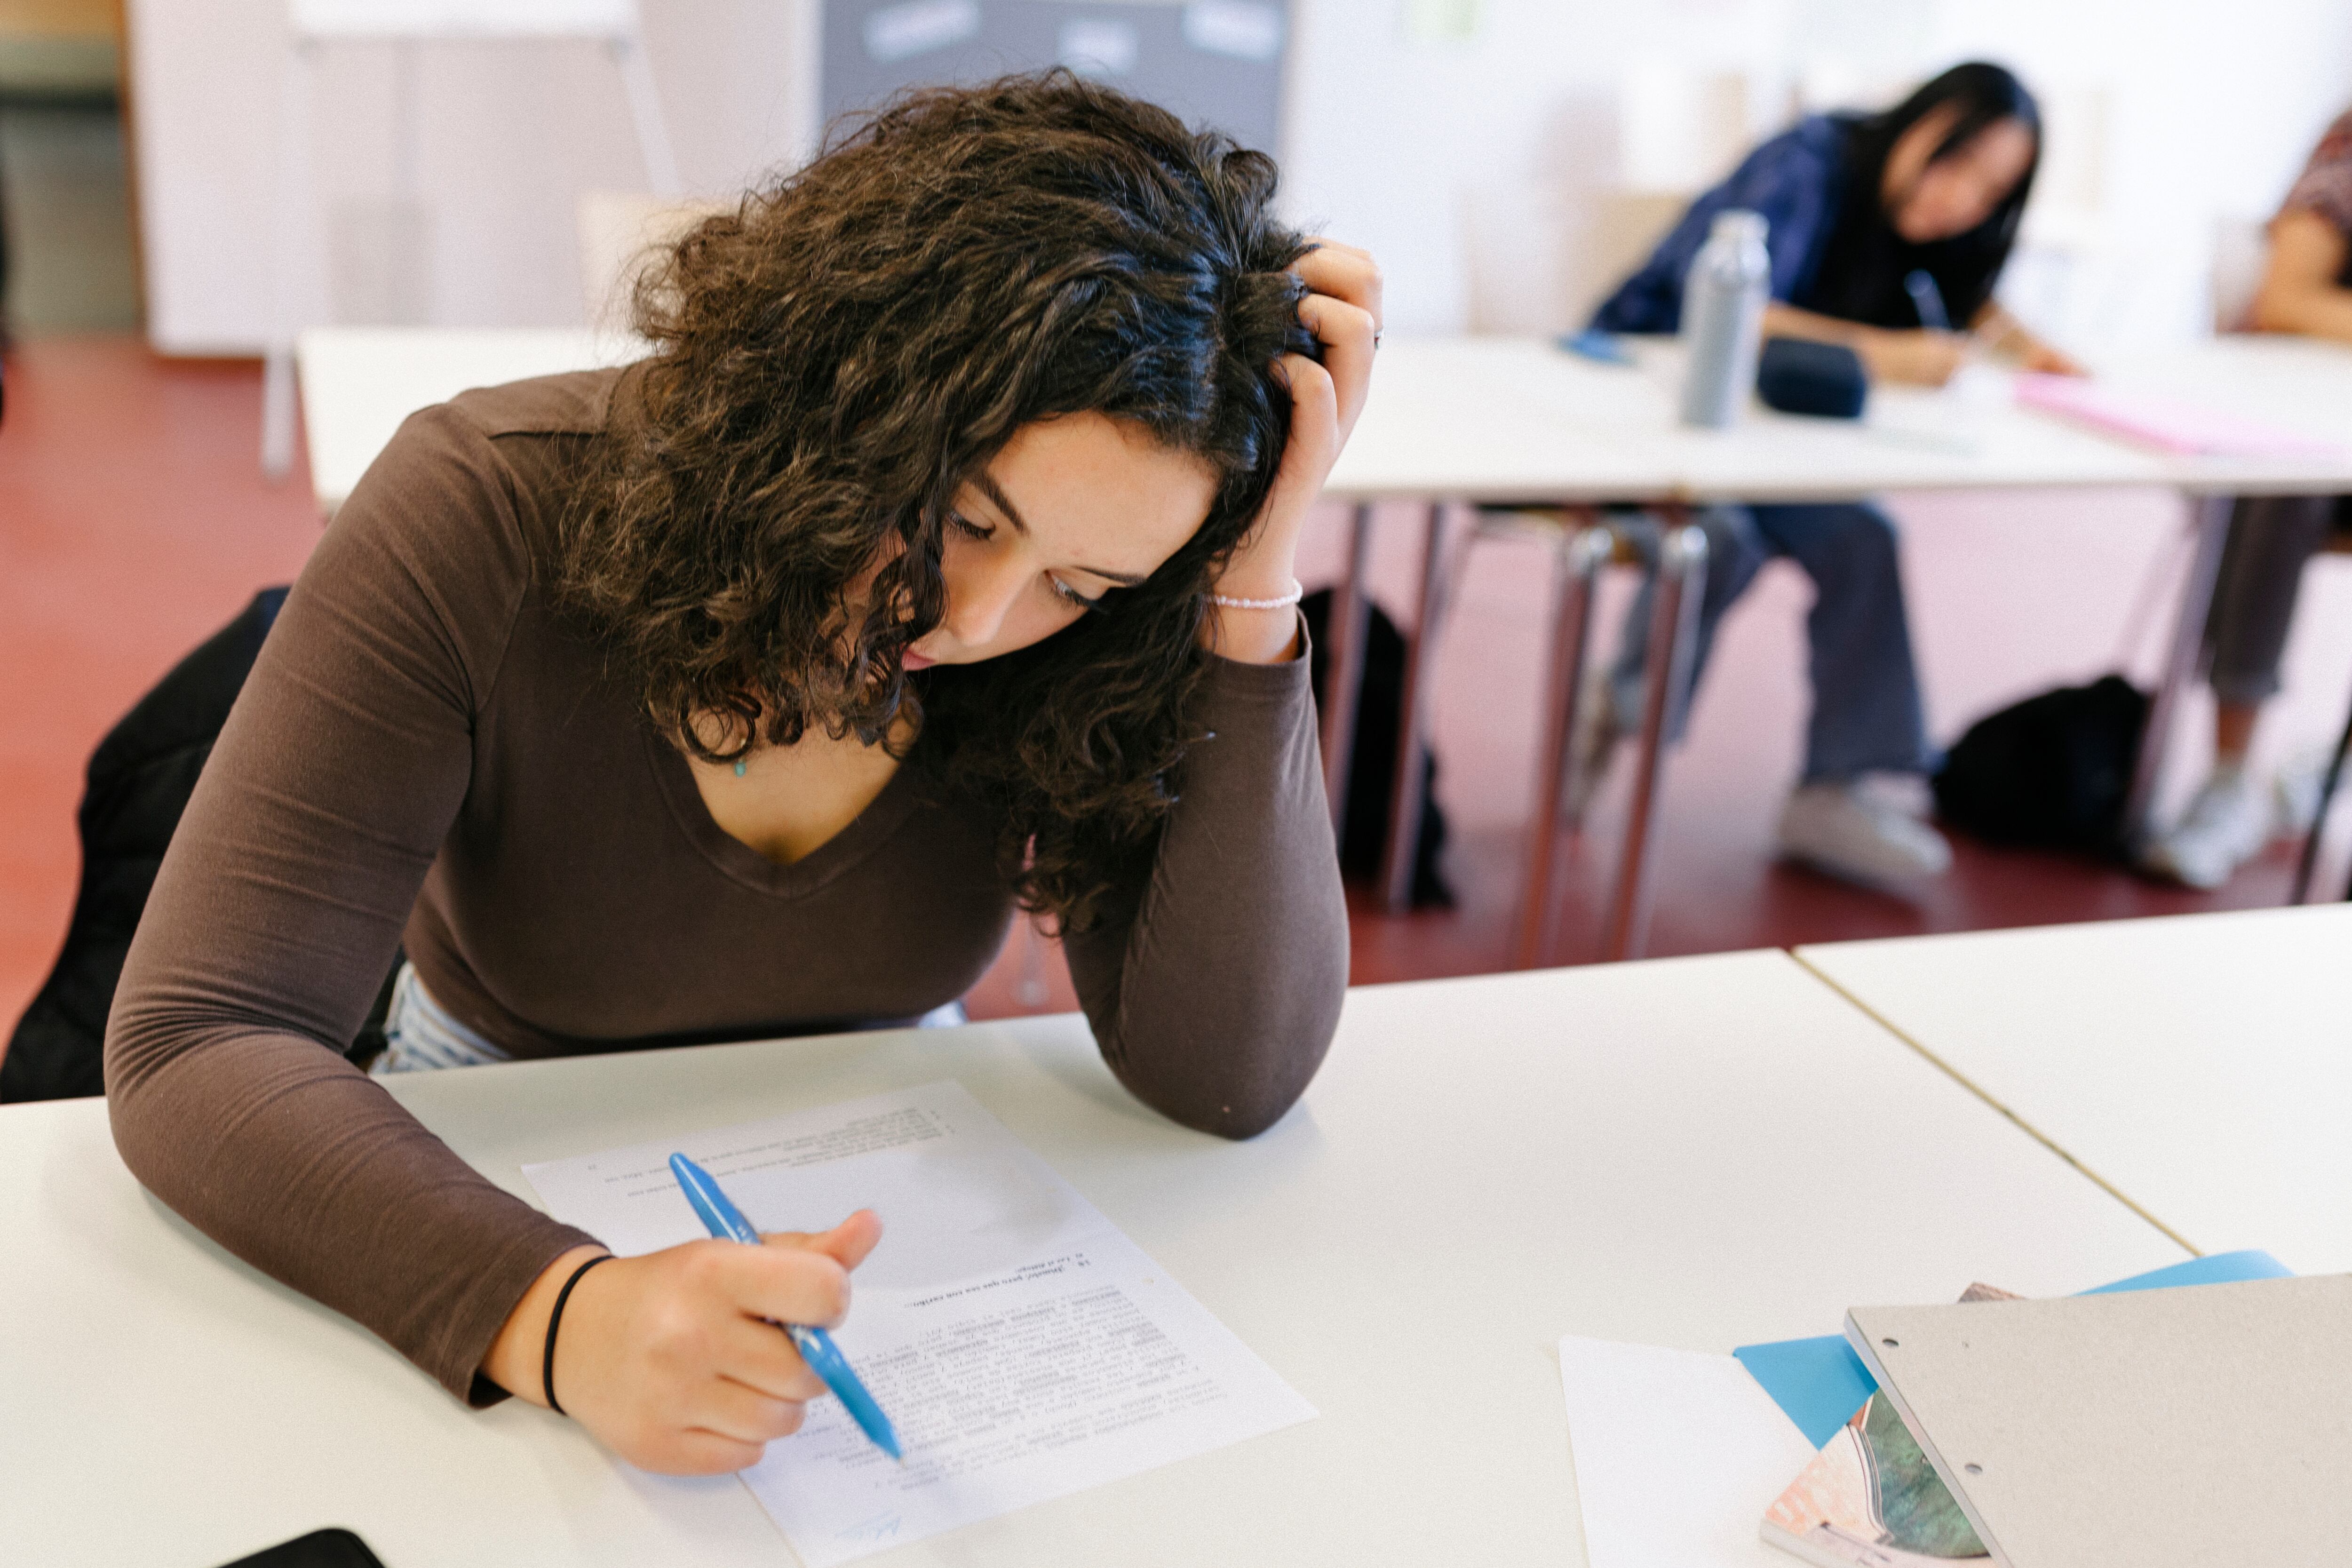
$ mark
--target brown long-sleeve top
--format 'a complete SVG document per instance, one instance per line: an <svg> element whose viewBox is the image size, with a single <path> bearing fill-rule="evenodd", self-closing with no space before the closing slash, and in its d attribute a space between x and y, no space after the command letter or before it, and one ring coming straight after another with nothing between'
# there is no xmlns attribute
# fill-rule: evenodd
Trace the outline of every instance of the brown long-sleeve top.
<svg viewBox="0 0 2352 1568"><path fill-rule="evenodd" d="M106 1079L115 1141L138 1178L177 1212L254 1266L367 1326L460 1396L497 1398L475 1373L515 1301L556 1256L588 1238L488 1183L342 1057L402 942L435 999L518 1058L798 1033L919 1015L964 993L998 952L1013 910L985 816L905 767L841 834L793 865L772 864L716 826L688 771L589 640L551 609L541 574L553 528L591 447L630 411L627 372L558 376L471 394L412 417L338 514L289 598L212 755L158 876L109 1021ZM1320 781L1306 659L1269 667L1216 661L1174 806L1147 881L1124 891L1114 917L1067 944L1074 979L1107 1064L1139 1098L1183 1123L1235 1137L1263 1130L1300 1095L1329 1044L1346 980L1346 921Z"/></svg>

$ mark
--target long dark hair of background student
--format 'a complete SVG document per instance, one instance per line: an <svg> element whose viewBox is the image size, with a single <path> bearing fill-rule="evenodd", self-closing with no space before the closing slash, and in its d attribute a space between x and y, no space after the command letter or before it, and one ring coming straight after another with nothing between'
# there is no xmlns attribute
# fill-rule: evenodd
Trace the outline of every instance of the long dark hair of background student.
<svg viewBox="0 0 2352 1568"><path fill-rule="evenodd" d="M2016 75L1996 64L1971 62L1953 67L1924 84L1893 109L1853 121L1848 132L1846 188L1805 308L1843 320L1897 330L1924 325L1904 279L1923 268L1935 279L1952 323L1968 324L1987 302L2013 246L2042 153L2041 120L2035 100ZM2022 177L1979 226L1950 238L1918 245L1902 238L1889 221L1883 185L1888 156L1897 140L1911 127L1948 105L1955 116L1929 161L1941 161L1994 123L2014 119L2032 134L2035 153Z"/></svg>

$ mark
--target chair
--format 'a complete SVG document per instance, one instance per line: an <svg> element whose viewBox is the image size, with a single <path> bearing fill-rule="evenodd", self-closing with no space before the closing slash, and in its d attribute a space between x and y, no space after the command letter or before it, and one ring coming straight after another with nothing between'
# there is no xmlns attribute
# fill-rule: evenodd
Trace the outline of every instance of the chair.
<svg viewBox="0 0 2352 1568"><path fill-rule="evenodd" d="M2213 261L2210 282L2213 331L2218 334L2246 331L2266 272L2269 259L2268 226L2263 220L2243 217L2227 217L2215 224Z"/></svg>
<svg viewBox="0 0 2352 1568"><path fill-rule="evenodd" d="M1669 61L1638 63L1620 76L1616 99L1619 183L1629 188L1684 193L1685 199L1722 178L1744 153L1752 139L1756 113L1748 78L1738 72L1692 72Z"/></svg>
<svg viewBox="0 0 2352 1568"><path fill-rule="evenodd" d="M591 191L580 196L575 211L581 258L584 306L593 330L614 334L628 331L635 281L656 253L674 245L692 228L710 216L734 210L731 204L714 201L676 201L635 192Z"/></svg>
<svg viewBox="0 0 2352 1568"><path fill-rule="evenodd" d="M278 189L272 242L273 321L265 363L262 468L270 478L282 477L291 467L295 422L294 343L301 326L297 284L311 254L309 142L311 66L317 51L328 44L387 43L405 51L423 42L588 39L604 44L619 72L651 186L657 196L675 201L683 189L644 46L637 0L289 0L289 40L279 102ZM404 101L398 113L411 138L417 121L413 101ZM400 74L404 97L414 97L414 72Z"/></svg>
<svg viewBox="0 0 2352 1568"><path fill-rule="evenodd" d="M1580 831L1581 820L1570 808L1566 787L1591 642L1592 595L1603 564L1644 565L1626 521L1608 519L1597 507L1487 505L1477 508L1463 550L1496 537L1536 538L1551 545L1554 563L1552 632L1513 959L1518 967L1540 966L1553 943L1559 837ZM1604 958L1638 957L1645 941L1654 881L1648 840L1663 782L1665 737L1676 728L1676 706L1686 700L1706 564L1706 534L1687 522L1685 508L1669 505L1654 509L1663 523L1657 545L1658 592L1653 601L1635 773L1615 884L1602 937ZM1435 543L1443 531L1433 526L1431 557L1424 567L1439 585L1423 595L1423 625L1415 636L1423 648L1442 622L1444 604L1459 572L1444 570ZM1392 825L1385 889L1390 909L1403 908L1411 856L1399 853L1404 828ZM1395 821L1408 826L1417 816L1417 801L1409 801Z"/></svg>
<svg viewBox="0 0 2352 1568"><path fill-rule="evenodd" d="M1551 649L1516 953L1519 967L1535 967L1549 949L1558 835L1581 826L1565 810L1566 778L1590 636L1591 594L1600 566L1613 561L1638 563L1625 524L1605 521L1594 506L1487 503L1472 509L1472 524L1455 556L1490 537L1535 534L1554 545L1556 597ZM1663 773L1664 742L1679 720L1675 705L1686 700L1708 550L1704 531L1688 524L1686 506L1664 502L1645 510L1662 520L1657 552L1658 591L1652 601L1635 785L1601 948L1609 960L1639 956L1646 938L1653 875L1647 843ZM1420 611L1407 650L1399 701L1399 744L1380 882L1381 903L1392 913L1409 908L1418 858L1426 770L1417 765L1423 686L1459 574L1445 547L1447 504L1431 503L1425 529ZM1360 502L1355 509L1349 560L1332 596L1328 699L1323 705L1320 739L1334 833L1346 823L1352 742L1364 660L1369 603L1363 591L1372 508Z"/></svg>
<svg viewBox="0 0 2352 1568"><path fill-rule="evenodd" d="M2002 300L2018 314L2065 341L2099 341L2130 334L2149 278L2147 259L2116 228L2111 149L2116 143L2116 98L2100 82L2060 82L2040 86L2043 149L2015 250L2003 274Z"/></svg>
<svg viewBox="0 0 2352 1568"><path fill-rule="evenodd" d="M1591 216L1572 264L1570 291L1579 303L1573 321L1580 326L1633 274L1643 265L1692 202L1691 193L1675 190L1620 186L1601 191L1591 202Z"/></svg>

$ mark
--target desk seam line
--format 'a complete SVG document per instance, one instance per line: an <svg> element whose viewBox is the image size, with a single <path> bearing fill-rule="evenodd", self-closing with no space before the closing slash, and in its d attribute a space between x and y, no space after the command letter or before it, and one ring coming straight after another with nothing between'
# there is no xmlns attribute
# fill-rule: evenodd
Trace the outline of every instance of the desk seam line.
<svg viewBox="0 0 2352 1568"><path fill-rule="evenodd" d="M2095 1184L2099 1188L2196 1258L2207 1255L2006 1105L1810 961L1801 951L1791 948L1786 950L1792 960L1872 1021Z"/></svg>

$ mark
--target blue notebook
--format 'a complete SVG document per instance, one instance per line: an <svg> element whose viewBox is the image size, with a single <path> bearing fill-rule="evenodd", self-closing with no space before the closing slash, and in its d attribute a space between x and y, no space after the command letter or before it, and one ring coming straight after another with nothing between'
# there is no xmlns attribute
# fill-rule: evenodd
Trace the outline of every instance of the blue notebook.
<svg viewBox="0 0 2352 1568"><path fill-rule="evenodd" d="M1594 363L1626 367L1636 366L1637 361L1617 334L1593 328L1561 334L1555 341L1557 347L1570 353Z"/></svg>
<svg viewBox="0 0 2352 1568"><path fill-rule="evenodd" d="M1876 1384L1842 1334L1742 1346L1732 1352L1817 1449L1825 1443L1875 1391ZM2293 1272L2263 1250L2246 1250L2194 1258L2081 1293L2095 1294L2289 1277Z"/></svg>

